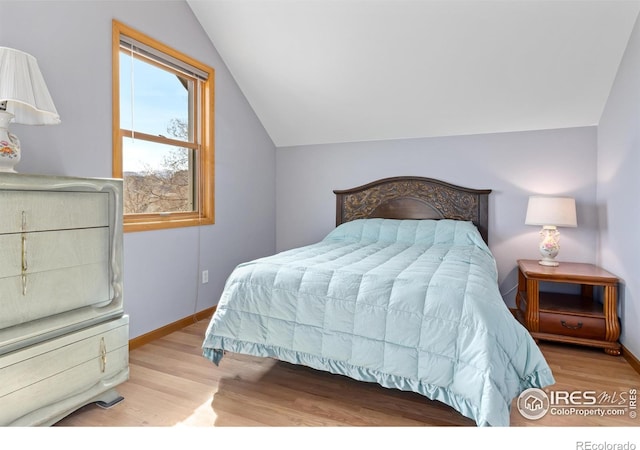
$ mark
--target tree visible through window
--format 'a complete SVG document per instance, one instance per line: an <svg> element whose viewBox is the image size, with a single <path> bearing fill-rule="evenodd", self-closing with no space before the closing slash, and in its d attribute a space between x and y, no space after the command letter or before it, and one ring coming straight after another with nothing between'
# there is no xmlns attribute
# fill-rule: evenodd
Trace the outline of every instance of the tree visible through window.
<svg viewBox="0 0 640 450"><path fill-rule="evenodd" d="M124 204L125 230L138 230L213 223L213 70L190 58L114 21L114 71L114 145L113 176L124 179Z"/></svg>

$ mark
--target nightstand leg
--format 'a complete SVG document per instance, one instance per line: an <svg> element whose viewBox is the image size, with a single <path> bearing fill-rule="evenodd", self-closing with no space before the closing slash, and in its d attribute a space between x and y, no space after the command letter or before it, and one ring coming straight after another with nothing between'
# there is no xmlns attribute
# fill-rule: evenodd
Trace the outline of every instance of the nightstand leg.
<svg viewBox="0 0 640 450"><path fill-rule="evenodd" d="M525 316L525 321L527 329L531 332L539 332L539 284L537 280L531 279L527 279L527 304Z"/></svg>
<svg viewBox="0 0 640 450"><path fill-rule="evenodd" d="M605 340L617 344L620 333L620 328L617 313L617 286L604 286L604 304L605 326ZM617 348L605 348L605 353L616 356L621 355L621 352L618 344Z"/></svg>

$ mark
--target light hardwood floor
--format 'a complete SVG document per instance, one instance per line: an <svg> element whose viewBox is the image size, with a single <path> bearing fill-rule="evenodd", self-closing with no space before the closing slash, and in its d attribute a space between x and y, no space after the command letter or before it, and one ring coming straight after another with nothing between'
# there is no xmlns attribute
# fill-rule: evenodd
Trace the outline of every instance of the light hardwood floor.
<svg viewBox="0 0 640 450"><path fill-rule="evenodd" d="M161 427L184 426L226 427L241 426L305 426L309 427L340 426L410 427L415 426L475 426L473 422L447 406L412 393L386 389L375 384L358 382L351 379L269 359L227 354L218 367L201 356L201 345L208 320L204 320L130 351L130 379L118 389L126 399L110 409L102 409L95 405L87 405L61 421L56 426L76 426ZM640 389L640 376L623 358L606 355L601 350L545 343L540 345L552 369L557 382L553 390L605 392L609 394L628 393L630 389ZM554 416L549 414L537 421L526 419L517 410L514 399L510 424L515 427L560 426L606 426L635 427L640 425L640 419L630 417L628 412L618 417L580 416L576 415Z"/></svg>

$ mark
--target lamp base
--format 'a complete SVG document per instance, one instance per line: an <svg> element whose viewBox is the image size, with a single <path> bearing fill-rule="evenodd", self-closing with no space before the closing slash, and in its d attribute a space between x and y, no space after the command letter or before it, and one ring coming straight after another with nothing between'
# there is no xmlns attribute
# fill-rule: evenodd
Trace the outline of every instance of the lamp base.
<svg viewBox="0 0 640 450"><path fill-rule="evenodd" d="M539 249L542 259L538 261L540 265L554 267L559 265L559 262L554 259L559 252L560 247L559 242L559 232L555 226L544 226L540 232L541 240L539 245Z"/></svg>
<svg viewBox="0 0 640 450"><path fill-rule="evenodd" d="M8 125L14 114L12 114L0 109L0 172L16 172L13 166L17 165L21 158L20 143L17 137L8 131Z"/></svg>
<svg viewBox="0 0 640 450"><path fill-rule="evenodd" d="M539 264L545 266L554 267L559 266L559 262L554 260L548 259L543 259L538 261Z"/></svg>

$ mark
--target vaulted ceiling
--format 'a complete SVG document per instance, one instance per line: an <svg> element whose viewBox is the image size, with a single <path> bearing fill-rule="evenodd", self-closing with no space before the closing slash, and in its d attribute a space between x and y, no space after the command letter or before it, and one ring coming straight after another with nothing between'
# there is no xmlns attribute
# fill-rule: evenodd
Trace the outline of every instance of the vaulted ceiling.
<svg viewBox="0 0 640 450"><path fill-rule="evenodd" d="M640 8L640 1L604 0L471 0L186 0L277 147L344 142L459 135L588 126L598 123Z"/></svg>

